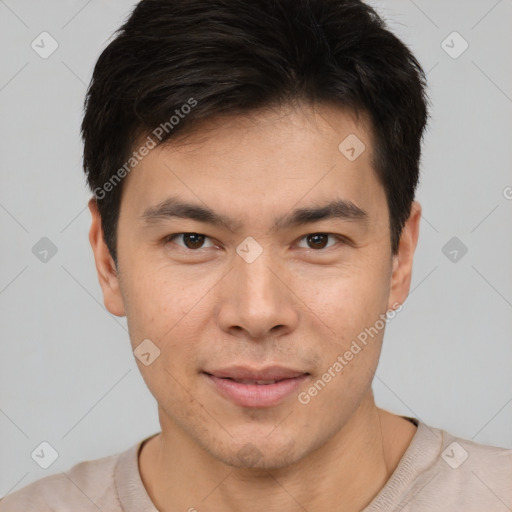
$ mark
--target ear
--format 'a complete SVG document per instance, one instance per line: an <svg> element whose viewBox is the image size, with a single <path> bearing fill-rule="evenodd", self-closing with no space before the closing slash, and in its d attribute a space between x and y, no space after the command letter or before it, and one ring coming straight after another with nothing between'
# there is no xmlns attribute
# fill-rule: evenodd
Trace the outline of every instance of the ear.
<svg viewBox="0 0 512 512"><path fill-rule="evenodd" d="M108 311L117 316L125 316L124 304L122 298L117 270L113 259L104 240L104 235L101 223L101 218L98 209L96 200L94 197L89 200L88 206L92 216L92 221L89 233L89 239L94 255L99 282L103 292L104 304Z"/></svg>
<svg viewBox="0 0 512 512"><path fill-rule="evenodd" d="M398 253L393 256L393 267L391 279L391 285L388 305L388 309L397 309L397 303L402 304L406 299L409 293L412 274L413 257L417 245L422 208L419 202L413 201L410 215L403 228L399 244Z"/></svg>

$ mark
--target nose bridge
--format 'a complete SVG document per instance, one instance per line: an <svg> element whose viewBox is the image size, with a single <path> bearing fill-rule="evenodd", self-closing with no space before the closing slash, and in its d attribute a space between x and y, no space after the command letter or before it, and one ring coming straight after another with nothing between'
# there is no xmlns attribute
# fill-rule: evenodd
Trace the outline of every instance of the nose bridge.
<svg viewBox="0 0 512 512"><path fill-rule="evenodd" d="M241 290L243 292L245 287L248 297L254 301L263 303L276 300L276 295L280 291L276 289L276 270L272 271L272 267L276 267L275 258L271 255L272 251L267 246L253 261L242 258L236 265L237 280L240 280Z"/></svg>
<svg viewBox="0 0 512 512"><path fill-rule="evenodd" d="M245 302L271 306L270 302L275 302L280 294L278 281L275 275L277 272L277 262L273 256L270 246L261 244L252 237L247 237L237 248L238 261L236 261L234 270L235 274L235 285L240 299Z"/></svg>
<svg viewBox="0 0 512 512"><path fill-rule="evenodd" d="M269 336L272 329L278 326L287 331L294 327L297 321L297 313L287 295L287 288L276 275L280 273L280 266L274 253L268 245L264 245L249 237L237 247L233 268L229 274L229 280L226 284L226 290L219 305L219 323L223 330L242 329L255 339Z"/></svg>

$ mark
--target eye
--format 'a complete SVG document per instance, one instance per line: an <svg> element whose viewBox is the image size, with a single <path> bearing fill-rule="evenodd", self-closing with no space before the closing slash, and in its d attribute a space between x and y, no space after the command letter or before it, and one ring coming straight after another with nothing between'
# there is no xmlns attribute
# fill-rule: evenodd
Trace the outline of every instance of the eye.
<svg viewBox="0 0 512 512"><path fill-rule="evenodd" d="M179 233L169 235L163 240L164 244L171 242L173 242L185 249L193 251L196 251L200 249L215 247L208 236L202 234L191 232ZM328 238L336 239L343 243L347 243L343 236L326 233L311 233L301 238L300 241L305 240L308 245L307 247L301 246L304 248L309 248L317 251L331 247L336 244L334 242L329 245ZM210 240L210 245L205 245L205 241ZM181 239L181 244L176 241Z"/></svg>
<svg viewBox="0 0 512 512"><path fill-rule="evenodd" d="M206 239L210 239L205 235L194 233L176 233L168 236L164 239L164 243L173 242L181 237L184 245L182 245L185 249L194 250L205 248L203 244ZM212 243L209 247L215 247Z"/></svg>
<svg viewBox="0 0 512 512"><path fill-rule="evenodd" d="M332 237L342 241L343 243L343 237L327 233L313 233L305 236L301 238L301 241L305 239L307 244L310 244L309 248L316 250L324 249L336 244L327 245L328 237Z"/></svg>

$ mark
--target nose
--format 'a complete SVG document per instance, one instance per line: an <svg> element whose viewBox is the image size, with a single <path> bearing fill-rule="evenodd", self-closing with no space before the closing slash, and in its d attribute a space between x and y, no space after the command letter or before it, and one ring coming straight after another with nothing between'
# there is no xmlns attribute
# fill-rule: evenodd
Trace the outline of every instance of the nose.
<svg viewBox="0 0 512 512"><path fill-rule="evenodd" d="M222 282L219 300L216 311L218 324L222 330L234 336L250 338L254 340L262 340L266 338L280 336L290 333L296 328L299 320L299 312L296 306L297 300L289 283L286 282L287 274L280 266L278 261L272 255L270 250L264 249L262 253L253 261L249 263L237 255L231 270Z"/></svg>

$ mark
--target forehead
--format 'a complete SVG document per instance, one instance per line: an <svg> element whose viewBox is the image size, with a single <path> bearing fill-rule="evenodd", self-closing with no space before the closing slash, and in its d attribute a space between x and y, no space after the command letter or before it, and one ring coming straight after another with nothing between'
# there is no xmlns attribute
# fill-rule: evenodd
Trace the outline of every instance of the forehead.
<svg viewBox="0 0 512 512"><path fill-rule="evenodd" d="M307 206L311 204L327 203L341 197L372 214L381 207L384 193L372 166L373 143L369 124L363 115L358 119L351 113L332 106L311 107L302 105L258 112L249 115L221 117L204 122L183 138L172 139L150 151L127 176L121 209L138 216L166 200L169 196L180 197L188 202L201 203L218 212L235 212L240 222L250 218L274 219L292 206Z"/></svg>

